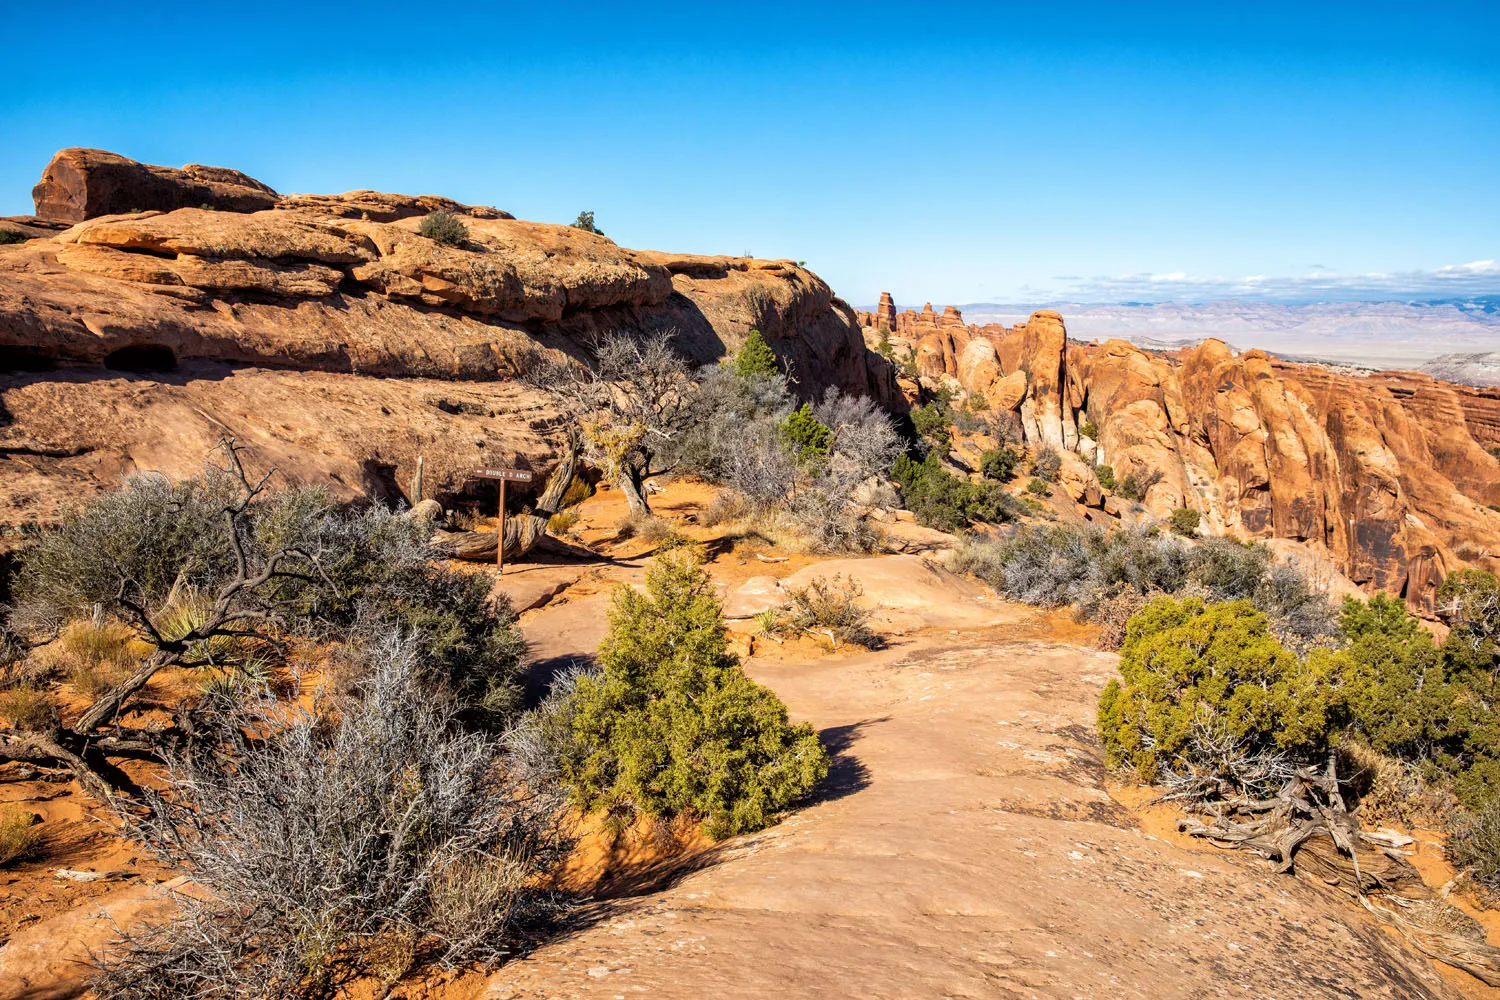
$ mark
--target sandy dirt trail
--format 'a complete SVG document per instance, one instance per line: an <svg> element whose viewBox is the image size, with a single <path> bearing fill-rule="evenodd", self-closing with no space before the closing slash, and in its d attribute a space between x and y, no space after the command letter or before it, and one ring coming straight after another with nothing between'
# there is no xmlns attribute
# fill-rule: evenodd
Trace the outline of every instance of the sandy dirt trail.
<svg viewBox="0 0 1500 1000"><path fill-rule="evenodd" d="M748 998L757 997L980 998L1414 998L1455 996L1431 966L1356 914L1245 858L1192 850L1146 835L1109 795L1092 723L1098 691L1114 670L1114 656L1049 640L1053 627L1036 611L991 602L964 627L914 630L875 653L757 655L746 669L784 697L795 717L813 721L837 755L821 798L762 834L729 842L669 888L587 909L577 929L459 993L478 998ZM564 637L591 627L576 615L600 610L596 599L534 612L527 632ZM899 588L885 588L887 603L899 603Z"/></svg>

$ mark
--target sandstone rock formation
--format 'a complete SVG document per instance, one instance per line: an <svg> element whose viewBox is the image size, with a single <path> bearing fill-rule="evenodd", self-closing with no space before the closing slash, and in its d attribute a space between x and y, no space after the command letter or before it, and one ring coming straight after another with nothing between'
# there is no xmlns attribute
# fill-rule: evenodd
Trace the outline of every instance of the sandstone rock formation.
<svg viewBox="0 0 1500 1000"><path fill-rule="evenodd" d="M560 450L546 409L510 379L518 353L540 345L584 359L590 339L605 332L675 330L677 347L704 364L738 348L752 329L760 329L810 397L833 385L892 403L900 398L889 364L866 351L856 315L816 275L792 262L634 251L574 227L519 221L498 210L441 199L369 192L284 198L237 172L149 167L96 151L65 150L55 158L38 190L39 208L84 218L70 227L28 226L29 242L0 246L0 529L55 516L59 505L136 469L193 472L225 431L294 476L326 482L341 496L390 495L409 483L417 454L449 466L442 489L458 489L463 467L508 461L554 462ZM439 208L461 215L470 235L462 247L444 246L419 235L419 217ZM203 209L205 183L229 210ZM154 202L122 191L157 191Z"/></svg>
<svg viewBox="0 0 1500 1000"><path fill-rule="evenodd" d="M1283 539L1306 546L1309 558L1325 560L1358 584L1402 595L1415 607L1430 609L1433 591L1447 573L1467 565L1500 571L1500 406L1500 390L1451 385L1421 373L1391 372L1357 375L1325 366L1282 362L1258 350L1238 354L1216 339L1170 354L1147 352L1121 340L1089 345L1068 342L1062 316L1041 310L1018 326L949 326L930 308L898 314L892 344L906 349L919 374L935 384L952 377L995 410L1018 410L1026 441L1064 452L1064 491L1089 506L1100 504L1087 479L1088 465L1109 463L1118 481L1132 475L1146 488L1142 511L1161 518L1183 505L1201 512L1205 532L1251 539ZM1131 505L1112 498L1105 508L1120 517L1134 517ZM1080 431L1089 422L1097 426L1097 441ZM867 328L878 317L862 313Z"/></svg>
<svg viewBox="0 0 1500 1000"><path fill-rule="evenodd" d="M153 210L166 211L193 206L239 212L272 208L278 199L275 190L236 170L190 164L180 169L143 164L103 150L76 148L59 151L43 171L42 179L32 191L38 218L75 222L106 215Z"/></svg>

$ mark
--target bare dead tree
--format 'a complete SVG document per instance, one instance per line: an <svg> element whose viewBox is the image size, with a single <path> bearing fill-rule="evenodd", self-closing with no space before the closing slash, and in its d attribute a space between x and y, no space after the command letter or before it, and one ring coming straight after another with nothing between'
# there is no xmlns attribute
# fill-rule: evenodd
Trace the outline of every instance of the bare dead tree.
<svg viewBox="0 0 1500 1000"><path fill-rule="evenodd" d="M588 457L623 491L632 514L650 514L645 484L651 478L672 470L674 464L665 459L669 444L681 430L689 415L689 405L696 387L688 364L671 346L675 332L668 330L649 335L643 341L615 332L592 343L593 364L590 368L534 349L517 367L529 384L548 392L579 427Z"/></svg>
<svg viewBox="0 0 1500 1000"><path fill-rule="evenodd" d="M563 498L577 470L581 449L577 434L570 434L568 445L563 458L551 473L532 510L507 516L503 540L494 532L439 532L434 539L434 547L445 557L474 561L494 561L496 557L496 544L503 544L505 557L511 560L551 541L561 546L545 534L550 518L561 510Z"/></svg>
<svg viewBox="0 0 1500 1000"><path fill-rule="evenodd" d="M1462 969L1489 985L1500 986L1500 950L1487 944L1484 928L1427 886L1402 851L1413 839L1383 830L1366 830L1343 797L1334 753L1323 770L1300 766L1278 790L1262 799L1244 795L1223 779L1182 786L1169 797L1185 803L1196 814L1177 821L1179 830L1224 847L1251 851L1270 861L1278 872L1298 874L1320 891L1335 892L1353 899L1376 918L1394 929L1418 951L1437 961Z"/></svg>
<svg viewBox="0 0 1500 1000"><path fill-rule="evenodd" d="M156 757L165 742L182 735L180 730L133 730L130 736L99 733L158 672L171 667L195 668L215 665L215 647L225 640L271 640L285 619L276 584L286 580L314 581L326 578L315 554L293 545L261 553L252 542L251 507L266 490L274 469L253 481L244 466L241 448L228 438L222 444L232 488L224 493L219 513L232 559L232 570L196 615L178 617L169 628L162 613L179 588L175 582L166 599L117 558L103 557L103 577L95 576L94 587L108 580L113 592L97 594L99 607L129 625L153 649L137 669L96 698L71 726L46 733L0 734L0 760L18 760L67 767L90 793L109 802L130 785L105 759L107 755Z"/></svg>

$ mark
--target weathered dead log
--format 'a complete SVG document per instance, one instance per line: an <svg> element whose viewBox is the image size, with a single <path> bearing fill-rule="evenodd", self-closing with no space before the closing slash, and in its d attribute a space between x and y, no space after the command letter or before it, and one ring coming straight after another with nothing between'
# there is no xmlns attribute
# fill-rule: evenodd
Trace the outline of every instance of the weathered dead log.
<svg viewBox="0 0 1500 1000"><path fill-rule="evenodd" d="M115 801L120 789L113 787L80 755L61 745L57 737L62 734L31 733L15 737L0 737L0 760L22 761L43 766L61 766L71 771L85 791L102 803L108 804Z"/></svg>
<svg viewBox="0 0 1500 1000"><path fill-rule="evenodd" d="M531 552L544 538L549 519L560 510L562 500L577 468L580 445L575 441L571 443L562 460L551 474L532 511L505 517L504 558L509 559ZM433 539L434 547L445 557L470 561L495 561L498 537L495 532L464 531L460 532L438 532Z"/></svg>
<svg viewBox="0 0 1500 1000"><path fill-rule="evenodd" d="M1415 868L1397 848L1411 841L1386 832L1361 830L1356 814L1346 808L1332 756L1324 772L1302 767L1274 797L1258 801L1229 793L1220 798L1199 797L1188 806L1208 819L1185 817L1178 822L1179 830L1228 848L1251 850L1323 891L1336 892L1355 900L1379 920L1395 928L1419 953L1464 971L1492 986L1500 986L1500 950L1488 945L1483 928L1426 884Z"/></svg>

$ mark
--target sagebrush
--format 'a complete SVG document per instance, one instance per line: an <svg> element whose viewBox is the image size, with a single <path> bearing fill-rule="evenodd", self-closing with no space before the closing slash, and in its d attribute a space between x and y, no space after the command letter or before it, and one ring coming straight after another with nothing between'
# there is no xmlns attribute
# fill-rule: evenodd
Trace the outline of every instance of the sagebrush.
<svg viewBox="0 0 1500 1000"><path fill-rule="evenodd" d="M367 664L356 694L310 707L259 697L204 719L213 749L189 747L168 757L163 791L148 793L150 815L129 827L163 865L191 876L194 890L172 894L177 909L170 920L131 927L97 957L96 991L109 999L321 997L359 977L395 980L417 959L445 965L495 961L512 952L519 928L557 905L538 881L564 856L563 793L494 736L461 727L455 700L435 696L423 680L420 645L393 629L369 638L359 654Z"/></svg>

